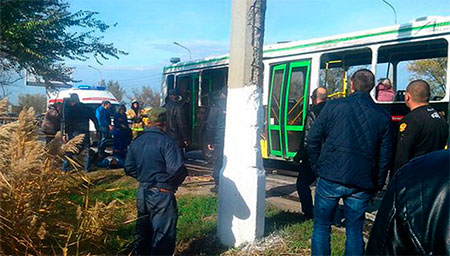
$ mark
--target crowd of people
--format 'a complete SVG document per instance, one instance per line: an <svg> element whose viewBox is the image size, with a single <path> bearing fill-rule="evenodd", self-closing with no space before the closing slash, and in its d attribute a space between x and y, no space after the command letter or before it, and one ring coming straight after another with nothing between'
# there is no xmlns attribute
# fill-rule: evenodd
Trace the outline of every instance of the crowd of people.
<svg viewBox="0 0 450 256"><path fill-rule="evenodd" d="M448 125L444 118L428 104L430 97L430 87L426 81L420 80L412 81L407 87L405 95L405 103L411 112L404 117L397 128L398 132L394 132L388 112L374 102L369 94L375 84L374 75L368 70L363 69L353 73L350 84L352 93L348 97L327 102L327 90L321 86L312 93L312 106L307 118L305 129L306 139L295 159L301 163L297 184L297 189L305 216L314 220L311 250L313 255L330 255L330 230L339 201L343 200L344 208L346 235L345 255L364 255L363 229L365 218L365 212L370 200L383 189L389 170L392 177L380 208L370 236L366 254L371 255L401 254L405 255L430 254L449 254L449 176L449 151L440 151L444 149L448 138ZM309 186L317 179L314 207Z"/></svg>
<svg viewBox="0 0 450 256"><path fill-rule="evenodd" d="M374 102L369 94L375 85L375 78L371 71L363 69L354 73L350 80L351 93L348 97L329 101L326 88L320 87L313 91L311 98L312 105L306 119L304 140L294 160L300 163L297 189L305 218L313 219L314 225L311 246L313 255L330 255L330 231L339 201L343 200L346 234L345 255L364 255L363 229L366 208L375 195L385 187L389 171L391 178L371 232L366 253L370 255L391 254L449 254L450 229L449 224L449 152L443 150L448 141L449 130L446 120L429 105L430 87L426 81L416 80L408 84L405 94L405 104L412 111L402 119L395 132L388 112ZM112 124L109 112L112 103L105 101L94 113L80 102L76 94L71 95L64 107L59 104L50 106L42 126L50 139L61 126L64 142L84 133L83 143L79 144L80 150L89 147L89 120L93 121L99 136L97 166L123 166L126 174L139 181L137 200L138 220L136 226L136 240L134 252L139 255L171 255L175 247L177 212L175 193L187 175L183 157L183 148L189 146L191 142L181 97L175 88L169 91L165 106L143 111L135 100L128 111L122 104L115 114ZM227 91L226 87L215 95L210 107L205 132L207 147L212 153L213 175L216 186L212 190L217 191L223 159ZM392 98L390 81L384 79L378 86L382 85L387 88L380 88L377 97ZM108 156L105 152L106 143L112 133L114 139L112 155ZM314 206L310 187L316 181ZM83 165L86 170L90 170L90 156ZM63 171L71 168L67 160L63 166Z"/></svg>
<svg viewBox="0 0 450 256"><path fill-rule="evenodd" d="M106 100L95 110L80 101L78 95L74 93L62 103L60 102L50 105L46 113L42 122L41 129L45 135L47 144L53 139L58 131L61 131L64 144L78 135L84 135L83 141L78 146L77 152L80 153L89 148L89 156L84 158L83 169L87 171L95 170L95 166L100 167L107 168L122 168L124 163L129 144L143 133L149 121L149 110L152 108L142 108L139 102L135 100L131 102L131 107L127 112L126 105L121 105L113 112L111 102ZM169 93L169 98L166 105L164 106L167 110L168 122L166 133L177 141L177 146L184 148L190 145L190 139L188 135L186 118L180 96L177 90L171 90ZM90 149L91 141L91 137L89 121L93 123L98 137L97 152ZM74 168L69 159L73 159L74 153L67 153L62 170L67 171ZM111 146L112 141L112 152L106 153L107 147ZM92 161L96 165L92 166Z"/></svg>

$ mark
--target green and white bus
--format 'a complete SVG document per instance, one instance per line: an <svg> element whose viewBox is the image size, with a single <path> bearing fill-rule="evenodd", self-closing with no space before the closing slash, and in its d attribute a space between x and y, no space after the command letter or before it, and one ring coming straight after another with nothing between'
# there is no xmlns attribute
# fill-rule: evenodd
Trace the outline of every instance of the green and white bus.
<svg viewBox="0 0 450 256"><path fill-rule="evenodd" d="M264 68L263 101L265 112L265 125L261 138L263 157L273 159L288 160L293 158L302 142L305 118L309 109L311 91L320 86L328 87L331 98L346 96L349 90L347 79L355 71L362 68L370 69L378 78L389 78L392 82L396 94L391 102L378 102L376 88L371 93L374 101L383 106L390 112L393 122L397 122L409 112L404 103L405 88L410 80L420 78L428 81L432 87L431 106L446 116L448 112L450 74L449 69L450 17L425 17L405 24L386 27L365 31L309 40L286 42L265 46L263 57ZM162 99L165 98L169 89L177 88L185 101L185 109L192 135L194 147L201 147L202 128L206 118L210 94L226 86L229 60L228 54L191 61L176 63L163 68Z"/></svg>

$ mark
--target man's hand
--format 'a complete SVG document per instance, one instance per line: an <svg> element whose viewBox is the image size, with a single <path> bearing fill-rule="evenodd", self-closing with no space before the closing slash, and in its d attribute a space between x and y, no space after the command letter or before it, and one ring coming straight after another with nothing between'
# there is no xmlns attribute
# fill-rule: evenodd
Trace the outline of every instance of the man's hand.
<svg viewBox="0 0 450 256"><path fill-rule="evenodd" d="M184 146L187 147L189 146L189 142L186 140L184 141L183 142Z"/></svg>
<svg viewBox="0 0 450 256"><path fill-rule="evenodd" d="M68 138L67 134L65 134L61 137L63 144L64 142L64 144L68 142Z"/></svg>
<svg viewBox="0 0 450 256"><path fill-rule="evenodd" d="M210 151L214 151L214 147L210 144L208 144L208 148Z"/></svg>
<svg viewBox="0 0 450 256"><path fill-rule="evenodd" d="M109 125L109 130L112 131L113 130L113 126L111 125Z"/></svg>

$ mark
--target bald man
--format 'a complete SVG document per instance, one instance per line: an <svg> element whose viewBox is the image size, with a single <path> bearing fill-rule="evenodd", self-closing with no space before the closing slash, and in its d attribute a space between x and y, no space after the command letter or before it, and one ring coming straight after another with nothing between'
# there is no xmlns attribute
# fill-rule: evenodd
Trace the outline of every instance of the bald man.
<svg viewBox="0 0 450 256"><path fill-rule="evenodd" d="M400 122L394 170L398 169L404 165L413 158L437 150L444 149L448 135L448 128L446 120L428 104L430 97L430 86L425 80L414 80L407 86L405 97L405 103L411 112L404 117Z"/></svg>
<svg viewBox="0 0 450 256"><path fill-rule="evenodd" d="M301 159L302 166L299 172L296 183L297 193L298 193L301 205L305 218L309 219L313 219L313 204L310 186L316 180L316 176L311 169L309 158L306 150L307 142L305 138L304 142L304 146L300 146L297 154L294 158L295 161L300 162ZM327 101L328 97L328 93L326 88L322 87L317 87L312 93L311 97L312 105L308 114L306 118L305 131L304 136L306 138L317 117L325 105Z"/></svg>

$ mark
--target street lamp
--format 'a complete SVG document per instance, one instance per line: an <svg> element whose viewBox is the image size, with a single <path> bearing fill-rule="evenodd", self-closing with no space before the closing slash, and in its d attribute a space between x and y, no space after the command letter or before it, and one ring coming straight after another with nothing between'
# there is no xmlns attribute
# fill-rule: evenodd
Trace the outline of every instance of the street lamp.
<svg viewBox="0 0 450 256"><path fill-rule="evenodd" d="M381 0L390 7L394 13L395 23L396 25L397 23L397 14L395 9L390 3L385 0Z"/></svg>
<svg viewBox="0 0 450 256"><path fill-rule="evenodd" d="M192 54L190 50L186 47L182 45L177 42L173 42L173 44L174 44L185 49L189 52L190 59L192 59Z"/></svg>
<svg viewBox="0 0 450 256"><path fill-rule="evenodd" d="M102 76L102 72L97 68L94 67L90 65L88 65L88 67L95 70L99 72L100 78L100 80L98 84L101 85L101 84L103 80Z"/></svg>

